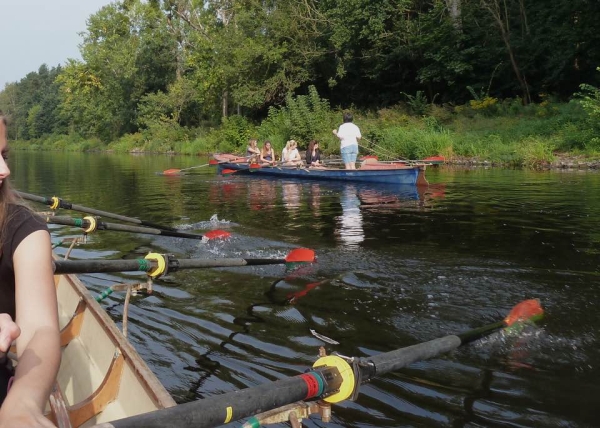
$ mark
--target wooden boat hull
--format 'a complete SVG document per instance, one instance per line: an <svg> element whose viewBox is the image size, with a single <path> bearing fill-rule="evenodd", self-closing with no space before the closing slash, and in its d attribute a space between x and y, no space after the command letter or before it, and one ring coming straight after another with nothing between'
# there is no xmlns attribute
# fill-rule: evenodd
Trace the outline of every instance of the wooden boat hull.
<svg viewBox="0 0 600 428"><path fill-rule="evenodd" d="M359 169L353 170L326 168L309 168L293 166L274 166L249 164L248 162L227 162L228 158L223 155L214 155L215 159L219 162L218 167L221 174L225 171L243 174L249 173L259 175L277 176L287 178L326 180L377 183L384 183L408 185L415 185L420 174L423 174L425 166L421 165L365 163Z"/></svg>
<svg viewBox="0 0 600 428"><path fill-rule="evenodd" d="M58 300L61 335L62 360L53 393L47 407L48 416L58 427L86 427L176 405L169 394L110 318L90 294L78 278L73 275L55 275L55 281Z"/></svg>

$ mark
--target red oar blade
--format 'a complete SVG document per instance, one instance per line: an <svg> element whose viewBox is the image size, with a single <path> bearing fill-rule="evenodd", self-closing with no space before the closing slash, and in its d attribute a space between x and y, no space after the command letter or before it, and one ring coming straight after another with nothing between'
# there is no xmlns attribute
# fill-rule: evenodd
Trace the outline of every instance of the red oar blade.
<svg viewBox="0 0 600 428"><path fill-rule="evenodd" d="M222 175L225 175L232 174L238 171L239 170L229 169L222 169L221 172Z"/></svg>
<svg viewBox="0 0 600 428"><path fill-rule="evenodd" d="M169 169L162 172L163 175L178 175L181 173L181 169Z"/></svg>
<svg viewBox="0 0 600 428"><path fill-rule="evenodd" d="M203 234L203 236L210 240L211 239L223 239L227 238L231 236L231 233L223 230L213 230L207 232Z"/></svg>
<svg viewBox="0 0 600 428"><path fill-rule="evenodd" d="M260 164L256 163L251 163L249 166L249 170L251 171L256 170L262 168L262 166Z"/></svg>
<svg viewBox="0 0 600 428"><path fill-rule="evenodd" d="M535 321L541 319L543 316L544 312L539 299L530 299L521 302L515 306L504 320L505 324L508 326L510 326L517 322L527 321L528 320Z"/></svg>
<svg viewBox="0 0 600 428"><path fill-rule="evenodd" d="M216 159L213 159L209 160L209 165L218 165L219 163Z"/></svg>
<svg viewBox="0 0 600 428"><path fill-rule="evenodd" d="M300 249L295 249L291 251L285 259L286 263L290 263L303 262L312 263L316 261L315 253L313 250L305 248L298 248Z"/></svg>

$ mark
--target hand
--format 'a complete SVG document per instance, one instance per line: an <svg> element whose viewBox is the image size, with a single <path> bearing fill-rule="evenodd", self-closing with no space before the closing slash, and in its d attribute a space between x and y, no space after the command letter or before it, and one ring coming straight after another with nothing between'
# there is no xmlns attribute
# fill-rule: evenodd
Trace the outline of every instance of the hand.
<svg viewBox="0 0 600 428"><path fill-rule="evenodd" d="M55 425L51 423L33 403L24 400L19 402L15 405L3 406L0 412L0 428L56 428Z"/></svg>
<svg viewBox="0 0 600 428"><path fill-rule="evenodd" d="M332 133L336 136L337 136L337 130L335 129L331 131L333 132Z"/></svg>
<svg viewBox="0 0 600 428"><path fill-rule="evenodd" d="M0 315L0 352L4 353L8 351L12 343L20 334L20 328L15 324L10 315L4 313Z"/></svg>

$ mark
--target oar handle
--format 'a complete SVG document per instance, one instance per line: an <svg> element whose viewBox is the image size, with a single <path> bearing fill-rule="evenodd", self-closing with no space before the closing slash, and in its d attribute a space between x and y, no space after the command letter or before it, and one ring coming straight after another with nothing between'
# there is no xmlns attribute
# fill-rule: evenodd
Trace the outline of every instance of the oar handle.
<svg viewBox="0 0 600 428"><path fill-rule="evenodd" d="M167 231L175 231L178 230L172 227L159 225L154 223L109 212L86 207L79 205L69 203L59 198L56 198L57 205L56 208L60 208L88 213L89 214L110 218L122 221L141 225ZM42 203L49 206L55 205L55 200L52 198L48 198L18 191L15 193L24 199Z"/></svg>

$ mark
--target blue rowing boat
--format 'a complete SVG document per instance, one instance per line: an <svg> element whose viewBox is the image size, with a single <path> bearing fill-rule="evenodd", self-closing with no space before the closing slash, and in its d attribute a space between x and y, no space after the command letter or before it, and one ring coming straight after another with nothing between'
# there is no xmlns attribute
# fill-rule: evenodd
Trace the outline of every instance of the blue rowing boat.
<svg viewBox="0 0 600 428"><path fill-rule="evenodd" d="M419 177L424 180L425 165L421 164L387 163L369 161L361 163L360 168L354 170L326 167L314 167L308 168L302 165L289 165L248 163L247 159L228 154L215 154L214 157L219 168L219 173L224 175L233 173L244 174L251 174L289 178L325 180L394 184L413 185L418 184Z"/></svg>

